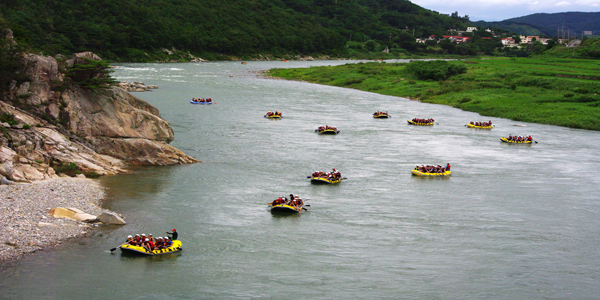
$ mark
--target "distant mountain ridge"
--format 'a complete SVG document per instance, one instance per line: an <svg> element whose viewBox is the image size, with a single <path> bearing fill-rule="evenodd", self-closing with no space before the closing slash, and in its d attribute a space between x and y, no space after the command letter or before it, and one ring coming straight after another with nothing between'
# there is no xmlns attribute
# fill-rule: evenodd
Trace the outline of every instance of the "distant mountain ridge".
<svg viewBox="0 0 600 300"><path fill-rule="evenodd" d="M595 36L600 34L600 12L566 12L562 13L537 13L521 17L513 18L497 22L478 21L473 23L479 26L501 28L518 34L529 35L546 35L555 37L564 35L565 39L568 35L572 36L576 35L581 37L583 31L591 31Z"/></svg>

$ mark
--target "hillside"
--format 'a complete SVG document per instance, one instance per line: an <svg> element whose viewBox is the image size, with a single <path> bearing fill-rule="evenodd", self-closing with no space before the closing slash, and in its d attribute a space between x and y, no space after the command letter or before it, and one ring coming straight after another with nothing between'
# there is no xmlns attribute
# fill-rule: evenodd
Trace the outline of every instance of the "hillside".
<svg viewBox="0 0 600 300"><path fill-rule="evenodd" d="M446 28L466 26L466 19L455 15L451 17L427 10L406 0L350 0L346 1L326 0L182 0L175 1L161 0L64 0L60 1L13 0L0 2L0 14L9 22L17 41L50 55L92 51L106 59L114 60L143 61L163 58L162 48L183 50L204 58L217 59L219 54L241 56L262 53L279 54L317 54L342 55L347 41L364 41L372 40L389 47L397 47L402 40L402 34L418 37L442 33Z"/></svg>
<svg viewBox="0 0 600 300"><path fill-rule="evenodd" d="M571 38L576 33L580 38L583 31L592 31L596 35L600 34L600 12L566 12L564 13L552 13L554 14L539 13L505 20L498 22L488 22L482 21L474 22L476 25L500 28L524 35L545 35L555 37L559 35L558 28L562 37L564 29L564 36L566 39L570 31Z"/></svg>

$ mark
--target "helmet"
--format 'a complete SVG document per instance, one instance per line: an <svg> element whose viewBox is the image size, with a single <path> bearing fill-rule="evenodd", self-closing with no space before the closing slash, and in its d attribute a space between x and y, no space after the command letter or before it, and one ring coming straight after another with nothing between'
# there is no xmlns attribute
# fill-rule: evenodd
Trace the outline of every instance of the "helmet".
<svg viewBox="0 0 600 300"><path fill-rule="evenodd" d="M172 229L173 232L177 231L175 230L177 229Z"/></svg>
<svg viewBox="0 0 600 300"><path fill-rule="evenodd" d="M136 233L136 237L139 237L141 235L137 234Z"/></svg>
<svg viewBox="0 0 600 300"><path fill-rule="evenodd" d="M128 238L132 238L132 235L128 235Z"/></svg>
<svg viewBox="0 0 600 300"><path fill-rule="evenodd" d="M146 237L145 241L149 241L148 237L147 239Z"/></svg>
<svg viewBox="0 0 600 300"><path fill-rule="evenodd" d="M152 234L147 235L150 236L152 236Z"/></svg>
<svg viewBox="0 0 600 300"><path fill-rule="evenodd" d="M147 236L145 234L141 234L141 236Z"/></svg>

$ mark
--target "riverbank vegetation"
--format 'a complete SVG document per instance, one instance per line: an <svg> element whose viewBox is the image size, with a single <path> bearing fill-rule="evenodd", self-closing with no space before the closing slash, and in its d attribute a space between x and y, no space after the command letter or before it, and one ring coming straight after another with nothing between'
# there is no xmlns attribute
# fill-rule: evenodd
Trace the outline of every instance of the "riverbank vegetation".
<svg viewBox="0 0 600 300"><path fill-rule="evenodd" d="M327 55L331 57L346 57L355 50L360 56L364 49L370 52L380 52L384 49L396 49L398 54L403 51L418 52L415 37L446 34L448 28L466 28L469 20L468 16L461 17L456 13L448 15L425 9L408 1L366 0L339 1L335 0L182 0L178 1L156 0L141 1L131 0L68 0L56 1L13 0L0 2L0 15L10 22L17 42L27 44L46 55L69 54L90 50L107 60L136 62L149 61L189 60L189 54L209 60L229 59L235 57L242 59L260 58L259 54L269 54L276 58L288 55Z"/></svg>
<svg viewBox="0 0 600 300"><path fill-rule="evenodd" d="M442 62L436 61L412 63L392 63L372 62L330 67L313 67L301 69L275 69L268 71L268 76L357 89L382 94L417 99L423 102L447 105L488 116L500 117L520 121L594 130L600 130L600 61L594 60L551 58L486 58L461 61ZM465 69L453 75L435 74L435 70L442 71L449 68ZM430 79L423 78L420 74L430 72Z"/></svg>

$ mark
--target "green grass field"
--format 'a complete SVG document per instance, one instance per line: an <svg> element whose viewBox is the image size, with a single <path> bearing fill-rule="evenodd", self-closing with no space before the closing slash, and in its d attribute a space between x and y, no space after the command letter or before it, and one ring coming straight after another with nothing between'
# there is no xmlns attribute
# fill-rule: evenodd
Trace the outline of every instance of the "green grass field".
<svg viewBox="0 0 600 300"><path fill-rule="evenodd" d="M514 120L593 130L600 130L600 61L556 58L484 58L450 62L454 64L464 65L467 69L465 73L453 76L441 81L420 80L406 69L407 64L372 62L330 67L316 67L297 69L275 69L268 71L267 75L290 80L300 80L322 84L351 88L383 94L410 98L429 103L443 104L478 113L485 116L501 117Z"/></svg>

